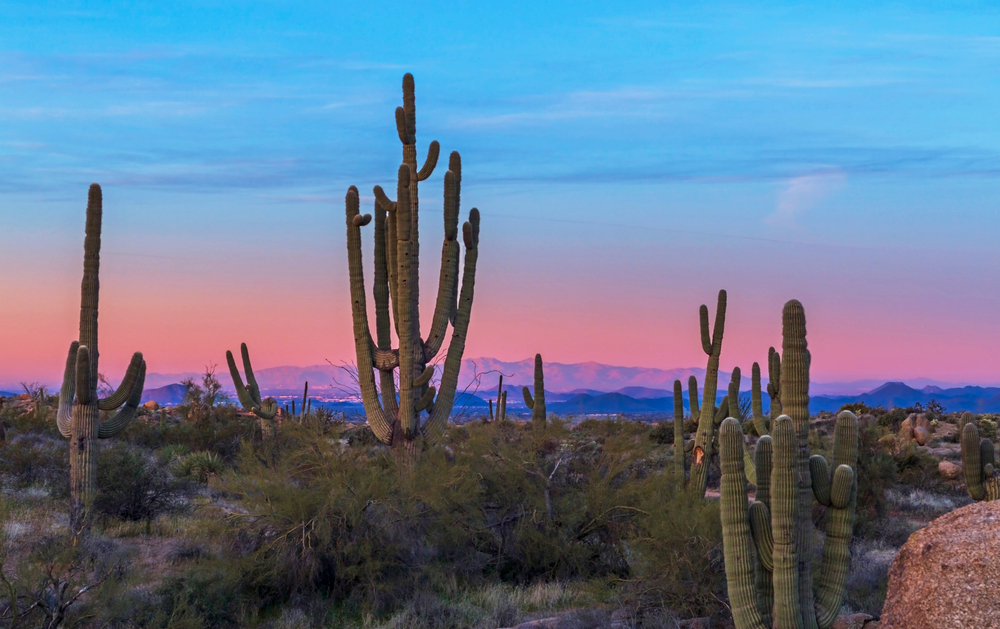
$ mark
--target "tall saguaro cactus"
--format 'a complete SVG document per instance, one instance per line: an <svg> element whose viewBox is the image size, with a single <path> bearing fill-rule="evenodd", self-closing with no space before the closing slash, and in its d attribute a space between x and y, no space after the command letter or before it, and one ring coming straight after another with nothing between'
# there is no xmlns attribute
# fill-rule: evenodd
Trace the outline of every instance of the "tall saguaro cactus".
<svg viewBox="0 0 1000 629"><path fill-rule="evenodd" d="M968 421L962 430L961 437L961 450L963 473L970 497L977 501L984 500L1000 500L1000 475L996 468L994 443L988 438L980 438L979 431L974 421Z"/></svg>
<svg viewBox="0 0 1000 629"><path fill-rule="evenodd" d="M703 349L708 356L708 360L698 426L694 442L689 486L696 495L703 497L707 486L708 466L712 457L712 445L715 422L715 404L720 356L725 325L727 295L725 290L720 289L714 327L710 335L709 328L709 313L706 304L700 307L700 321L702 345Z"/></svg>
<svg viewBox="0 0 1000 629"><path fill-rule="evenodd" d="M770 613L774 611L773 626L778 629L828 629L833 625L842 604L850 555L849 544L853 529L857 492L858 429L856 416L846 410L837 417L832 467L823 456L808 454L808 370L810 361L805 339L805 319L802 305L792 300L785 307L783 318L785 367L781 384L786 410L792 415L782 415L772 424L772 436L763 436L756 445L756 471L759 482L755 502L748 506L744 468L744 436L738 420L727 419L720 429L720 453L722 464L721 508L727 581L736 629L765 629L771 625ZM820 571L814 588L812 576L812 498L827 508L827 524Z"/></svg>
<svg viewBox="0 0 1000 629"><path fill-rule="evenodd" d="M528 408L532 410L532 428L538 430L543 430L546 425L546 409L544 385L544 375L542 358L540 354L536 354L534 368L534 399L528 387L523 387L522 392L525 404Z"/></svg>
<svg viewBox="0 0 1000 629"><path fill-rule="evenodd" d="M98 353L99 277L102 215L102 192L99 184L92 184L89 190L84 247L84 273L82 282L79 339L71 343L66 362L57 415L57 425L61 434L70 440L70 527L73 535L86 534L90 521L90 507L96 491L97 440L114 437L123 431L136 415L141 398L146 371L146 364L140 351L134 354L119 388L105 399L98 399ZM115 415L102 421L99 412L120 409Z"/></svg>
<svg viewBox="0 0 1000 629"><path fill-rule="evenodd" d="M416 453L419 437L446 423L453 407L473 300L479 236L479 211L473 207L462 231L465 248L461 293L458 288L460 246L457 240L461 178L461 160L458 152L452 152L444 179L444 241L435 310L426 340L422 339L419 315L419 215L418 182L428 179L436 165L440 148L436 141L430 144L426 161L421 169L417 169L415 96L413 76L407 73L403 80L403 106L396 109L397 132L403 147L403 162L398 171L396 201L391 201L380 187L375 186L374 298L377 336L373 339L369 327L361 249L361 228L371 222L371 214L360 214L358 190L352 186L346 196L346 220L351 299L359 383L368 422L376 437L399 452ZM435 368L429 364L441 350L450 322L452 333L438 391L430 384ZM398 350L391 347L393 329L399 340ZM398 369L398 400L393 373ZM375 383L374 372L379 370L379 388ZM422 423L421 412L428 413Z"/></svg>
<svg viewBox="0 0 1000 629"><path fill-rule="evenodd" d="M236 365L232 352L227 350L226 354L228 367L236 390L238 399L245 410L251 412L259 418L263 440L268 438L274 434L274 418L277 413L277 401L270 397L262 400L259 387L253 371L246 343L241 343L241 355L247 382L244 384Z"/></svg>

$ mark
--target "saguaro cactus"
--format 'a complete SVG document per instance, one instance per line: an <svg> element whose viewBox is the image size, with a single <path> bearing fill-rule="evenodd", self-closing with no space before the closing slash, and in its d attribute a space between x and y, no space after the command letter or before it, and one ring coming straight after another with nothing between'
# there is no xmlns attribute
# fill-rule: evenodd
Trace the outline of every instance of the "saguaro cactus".
<svg viewBox="0 0 1000 629"><path fill-rule="evenodd" d="M835 433L833 469L821 455L808 456L808 376L809 356L805 340L805 317L800 303L793 301L786 304L783 320L785 370L781 388L785 395L785 409L795 414L778 417L772 427L773 438L765 435L757 443L756 460L759 483L754 504L748 507L744 469L744 439L739 421L727 418L720 431L720 453L723 471L721 501L725 561L730 601L737 629L764 629L771 625L770 610L774 610L774 628L827 629L833 625L842 603L849 559L849 544L853 528L857 492L856 471L858 448L857 418L846 410L838 416ZM827 526L820 573L814 589L812 577L812 497L827 507Z"/></svg>
<svg viewBox="0 0 1000 629"><path fill-rule="evenodd" d="M759 436L764 436L769 434L770 430L770 420L764 416L762 406L761 374L759 364L755 361L752 366L751 404L752 420L756 431Z"/></svg>
<svg viewBox="0 0 1000 629"><path fill-rule="evenodd" d="M544 384L543 362L540 354L536 354L535 358L534 373L534 399L528 387L523 387L522 393L526 406L532 410L532 425L534 429L543 429L546 425L546 410Z"/></svg>
<svg viewBox="0 0 1000 629"><path fill-rule="evenodd" d="M436 304L428 336L422 341L419 317L419 220L418 182L428 179L436 165L440 148L436 141L430 144L424 167L417 169L415 96L413 76L407 73L403 80L403 106L396 109L396 127L403 146L403 162L398 170L397 199L392 202L380 187L375 186L375 265L373 294L375 302L376 334L374 341L369 328L361 250L361 228L371 222L372 215L360 215L358 190L352 186L346 195L346 224L353 322L359 382L368 422L379 441L415 455L419 437L446 423L453 406L472 307L479 238L479 211L473 207L462 230L465 252L461 294L457 291L460 247L457 241L461 178L461 160L458 152L452 152L444 179L444 238ZM449 322L452 326L452 335L438 390L429 385L435 369L428 364L442 348ZM399 350L391 349L391 333L394 326L399 342ZM398 368L399 391L398 400L393 375ZM375 388L374 369L380 372L380 388ZM420 415L423 410L429 415L422 424Z"/></svg>
<svg viewBox="0 0 1000 629"><path fill-rule="evenodd" d="M720 290L714 327L710 336L709 329L709 314L706 304L700 307L700 321L702 344L703 349L708 356L708 360L698 426L694 442L689 486L695 494L703 497L706 489L708 465L712 457L712 445L715 422L715 407L714 402L716 397L719 363L725 324L727 295L725 290Z"/></svg>
<svg viewBox="0 0 1000 629"><path fill-rule="evenodd" d="M974 421L967 421L964 426L961 436L961 450L963 473L970 497L976 500L1000 500L1000 474L996 469L994 443L988 438L980 438L979 431Z"/></svg>
<svg viewBox="0 0 1000 629"><path fill-rule="evenodd" d="M241 353L246 379L245 386L236 365L232 352L227 349L226 356L228 365L238 398L243 408L257 416L260 420L262 438L266 439L274 434L274 418L277 413L277 401L270 397L261 400L260 389L254 375L246 343L241 343Z"/></svg>
<svg viewBox="0 0 1000 629"><path fill-rule="evenodd" d="M674 415L673 419L674 439L674 471L676 478L683 482L685 478L684 422L683 399L683 392L680 380L675 380L673 389L674 395Z"/></svg>
<svg viewBox="0 0 1000 629"><path fill-rule="evenodd" d="M489 417L490 421L504 421L506 418L506 405L507 393L503 388L503 374L500 373L497 396L496 412L494 415L493 406L493 401L489 399Z"/></svg>
<svg viewBox="0 0 1000 629"><path fill-rule="evenodd" d="M767 391L770 398L770 417L773 421L782 414L782 408L780 395L781 365L781 355L776 351L774 347L769 347L768 365L769 381L767 387Z"/></svg>
<svg viewBox="0 0 1000 629"><path fill-rule="evenodd" d="M96 465L98 450L97 440L116 436L131 422L137 412L143 390L146 365L140 352L134 353L122 382L116 391L104 399L98 399L98 351L99 275L102 217L102 192L99 185L93 183L89 189L84 248L84 273L82 282L79 339L72 342L68 353L60 395L57 422L59 432L70 440L70 527L73 535L86 534L90 521L89 509L96 491ZM99 412L120 409L114 416L101 421Z"/></svg>

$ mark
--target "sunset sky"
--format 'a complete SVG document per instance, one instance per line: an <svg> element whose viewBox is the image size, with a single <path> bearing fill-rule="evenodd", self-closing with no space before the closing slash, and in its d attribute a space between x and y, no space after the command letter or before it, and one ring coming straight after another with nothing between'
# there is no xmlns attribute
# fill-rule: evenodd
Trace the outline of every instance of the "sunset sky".
<svg viewBox="0 0 1000 629"><path fill-rule="evenodd" d="M483 212L479 274L466 356L518 360L540 352L549 360L669 368L703 365L697 310L727 288L730 302L723 368L766 360L768 345L779 344L781 304L795 297L805 304L815 380L935 378L947 382L1000 383L1000 15L995 2L839 3L835 10L808 3L600 3L576 2L381 2L125 3L0 2L0 386L25 380L56 381L77 328L87 185L102 183L105 203L101 280L101 370L117 382L134 350L143 350L151 372L197 371L247 342L258 367L353 360L343 201L348 185L358 185L367 212L375 183L392 190L401 153L393 119L404 72L416 75L419 153L434 139L463 154L463 217L473 205ZM440 255L442 178L441 166L421 188L424 321L429 321ZM363 230L369 283L372 228Z"/></svg>

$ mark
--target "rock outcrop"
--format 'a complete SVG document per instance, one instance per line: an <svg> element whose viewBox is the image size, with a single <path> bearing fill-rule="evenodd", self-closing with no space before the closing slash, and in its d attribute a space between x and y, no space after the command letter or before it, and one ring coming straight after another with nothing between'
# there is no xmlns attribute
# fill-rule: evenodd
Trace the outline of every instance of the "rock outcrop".
<svg viewBox="0 0 1000 629"><path fill-rule="evenodd" d="M1000 582L1000 553L995 552L1000 545L1000 501L986 501L968 505L938 518L912 535L900 551L890 570L887 596L880 620L880 629L932 629L968 627L997 627L1000 617L1000 594L997 589Z"/></svg>
<svg viewBox="0 0 1000 629"><path fill-rule="evenodd" d="M926 446L933 431L931 422L924 413L911 413L902 423L898 435L900 442L904 444L915 440L919 446Z"/></svg>

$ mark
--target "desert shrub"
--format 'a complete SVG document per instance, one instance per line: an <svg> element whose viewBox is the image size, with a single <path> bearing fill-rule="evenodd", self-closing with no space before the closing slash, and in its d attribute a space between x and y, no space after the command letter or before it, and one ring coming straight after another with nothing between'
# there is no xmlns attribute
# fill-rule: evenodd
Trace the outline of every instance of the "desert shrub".
<svg viewBox="0 0 1000 629"><path fill-rule="evenodd" d="M135 521L150 521L162 514L178 510L184 486L174 479L165 466L143 452L123 443L116 443L113 447L103 449L98 456L97 482L99 491L94 503L94 512L110 518Z"/></svg>
<svg viewBox="0 0 1000 629"><path fill-rule="evenodd" d="M159 601L159 609L152 610L144 626L168 628L199 629L203 627L223 628L247 626L253 609L244 595L239 572L226 562L210 561L196 564L180 574L168 576L155 591Z"/></svg>
<svg viewBox="0 0 1000 629"><path fill-rule="evenodd" d="M147 449L158 449L170 446L183 446L189 451L205 451L214 453L226 461L232 461L239 452L240 444L245 441L252 441L259 435L256 418L239 415L234 407L216 405L192 420L170 421L161 426L158 421L135 421L122 435L123 439ZM187 407L177 407L175 412L182 415L188 411Z"/></svg>
<svg viewBox="0 0 1000 629"><path fill-rule="evenodd" d="M995 442L997 439L997 424L995 415L984 415L980 417L978 424L979 431L982 438L987 438Z"/></svg>
<svg viewBox="0 0 1000 629"><path fill-rule="evenodd" d="M5 444L0 445L0 473L8 482L19 488L34 486L41 486L57 497L64 497L68 495L69 478L69 466L67 452L67 441L60 436L56 437L43 433L23 432L12 435Z"/></svg>
<svg viewBox="0 0 1000 629"><path fill-rule="evenodd" d="M892 445L886 445L884 438L890 433L878 423L864 423L859 428L858 487L858 494L856 512L855 536L868 537L877 535L878 521L886 515L887 502L885 492L896 484L899 474L897 463L890 450Z"/></svg>
<svg viewBox="0 0 1000 629"><path fill-rule="evenodd" d="M223 471L224 465L219 456L211 452L195 452L180 458L173 467L174 474L179 478L191 479L201 483L206 483L210 479Z"/></svg>
<svg viewBox="0 0 1000 629"><path fill-rule="evenodd" d="M851 556L845 588L844 606L856 613L865 613L876 617L880 614L886 597L888 581L888 571L897 553L897 549L882 541L855 540L851 546Z"/></svg>
<svg viewBox="0 0 1000 629"><path fill-rule="evenodd" d="M886 427L895 432L899 430L901 424L906 418L910 414L909 409L901 408L897 407L881 415L876 415L879 425Z"/></svg>
<svg viewBox="0 0 1000 629"><path fill-rule="evenodd" d="M918 450L916 446L911 443L901 450L896 456L898 475L899 482L909 486L926 489L931 488L939 484L941 479L938 470L938 459L924 451Z"/></svg>
<svg viewBox="0 0 1000 629"><path fill-rule="evenodd" d="M649 438L651 441L660 445L672 445L674 442L674 428L673 421L658 422L655 427L649 432Z"/></svg>

